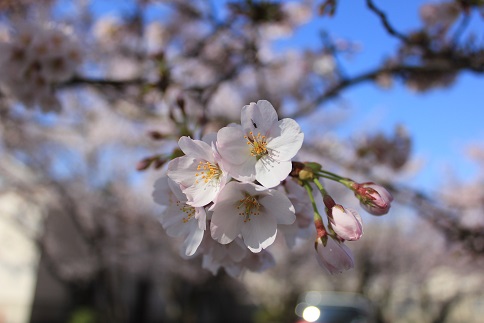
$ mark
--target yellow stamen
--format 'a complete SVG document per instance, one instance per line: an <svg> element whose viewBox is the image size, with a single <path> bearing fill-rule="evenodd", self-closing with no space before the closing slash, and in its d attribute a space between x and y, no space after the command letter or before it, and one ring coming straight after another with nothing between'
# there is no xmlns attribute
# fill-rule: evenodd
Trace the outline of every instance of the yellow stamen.
<svg viewBox="0 0 484 323"><path fill-rule="evenodd" d="M256 197L254 197L246 193L245 198L242 199L238 201L238 205L236 208L242 211L238 213L240 214L239 215L244 216L244 222L246 222L250 221L250 216L256 216L260 214L259 210L261 206Z"/></svg>
<svg viewBox="0 0 484 323"><path fill-rule="evenodd" d="M182 222L185 223L186 223L190 220L195 217L195 207L190 206L183 203L183 204L179 201L176 202L176 203L180 210L184 212L187 216L183 218L182 217Z"/></svg>
<svg viewBox="0 0 484 323"><path fill-rule="evenodd" d="M252 156L257 157L257 160L258 159L267 154L268 154L267 144L266 140L266 136L262 135L261 134L260 132L255 135L254 136L253 132L249 132L249 136L245 136L243 137L247 140L247 144L252 146L251 150L250 151Z"/></svg>
<svg viewBox="0 0 484 323"><path fill-rule="evenodd" d="M207 162L200 161L198 167L197 165L197 170L201 172L194 174L197 178L196 182L198 185L200 179L205 183L207 183L213 179L214 179L218 180L219 178L222 174L222 172L218 165L210 163L211 162L205 161Z"/></svg>

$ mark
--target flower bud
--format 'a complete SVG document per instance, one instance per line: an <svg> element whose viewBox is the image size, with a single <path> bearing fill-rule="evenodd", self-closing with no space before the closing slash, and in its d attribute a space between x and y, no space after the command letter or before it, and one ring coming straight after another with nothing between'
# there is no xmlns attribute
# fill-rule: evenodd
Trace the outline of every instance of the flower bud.
<svg viewBox="0 0 484 323"><path fill-rule="evenodd" d="M136 168L138 171L142 171L148 169L153 161L154 160L150 157L151 158L146 158L142 160L137 163Z"/></svg>
<svg viewBox="0 0 484 323"><path fill-rule="evenodd" d="M355 193L355 195L360 201L361 206L369 213L375 215L384 215L389 211L393 197L390 192L383 187L372 182L368 182L360 184L354 183L353 189Z"/></svg>
<svg viewBox="0 0 484 323"><path fill-rule="evenodd" d="M314 162L305 162L304 164L305 168L310 170L314 172L317 172L321 171L322 167L321 164Z"/></svg>
<svg viewBox="0 0 484 323"><path fill-rule="evenodd" d="M165 139L165 137L161 132L154 130L153 131L149 131L148 134L151 138L151 139L156 140L160 140Z"/></svg>
<svg viewBox="0 0 484 323"><path fill-rule="evenodd" d="M324 195L323 198L323 202L326 207L328 210L333 208L336 204L332 197L329 195Z"/></svg>
<svg viewBox="0 0 484 323"><path fill-rule="evenodd" d="M304 169L299 172L299 179L303 181L312 180L314 179L314 173L310 170Z"/></svg>
<svg viewBox="0 0 484 323"><path fill-rule="evenodd" d="M363 233L362 220L358 212L352 209L344 207L338 204L332 207L330 220L332 224L332 227L336 234L342 239L352 241L360 239Z"/></svg>
<svg viewBox="0 0 484 323"><path fill-rule="evenodd" d="M326 237L327 239L326 244L323 244L322 238L317 239L315 244L316 254L317 259L320 266L327 270L331 274L340 273L344 271L348 270L354 267L354 263L352 254L350 249L341 242L336 241L331 237Z"/></svg>

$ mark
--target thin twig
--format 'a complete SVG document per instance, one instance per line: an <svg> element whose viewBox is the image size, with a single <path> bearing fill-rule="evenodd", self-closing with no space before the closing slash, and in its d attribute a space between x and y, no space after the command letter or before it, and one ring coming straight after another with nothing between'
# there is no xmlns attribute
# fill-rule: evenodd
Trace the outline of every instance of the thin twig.
<svg viewBox="0 0 484 323"><path fill-rule="evenodd" d="M366 0L366 3L369 9L379 16L380 19L387 32L391 35L397 38L406 43L410 42L408 38L403 34L397 31L390 23L385 13L375 6L375 5L372 0Z"/></svg>

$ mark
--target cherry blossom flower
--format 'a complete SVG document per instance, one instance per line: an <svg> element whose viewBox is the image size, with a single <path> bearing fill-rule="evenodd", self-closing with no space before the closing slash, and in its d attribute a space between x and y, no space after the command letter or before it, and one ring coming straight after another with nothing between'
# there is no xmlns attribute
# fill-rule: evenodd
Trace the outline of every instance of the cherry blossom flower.
<svg viewBox="0 0 484 323"><path fill-rule="evenodd" d="M279 191L271 189L267 189L261 186L250 183L229 182L219 194L216 202L212 208L213 212L211 223L211 232L212 238L223 244L227 244L233 241L237 236L241 235L247 247L253 252L259 252L272 244L276 237L278 224L292 224L295 220L294 208L289 199Z"/></svg>
<svg viewBox="0 0 484 323"><path fill-rule="evenodd" d="M317 240L315 244L316 254L319 265L325 269L331 274L340 273L344 271L348 270L354 267L354 262L353 257L351 251L343 242L339 242L335 240L330 236L326 236ZM323 244L322 239L327 239L325 244Z"/></svg>
<svg viewBox="0 0 484 323"><path fill-rule="evenodd" d="M262 185L268 188L274 187L287 177L291 170L291 160L301 148L304 136L297 122L288 118L279 120L274 108L267 100L260 100L256 103L252 103L243 107L241 114L241 125L230 125L219 130L217 136L217 148L228 169L230 175L240 181L246 182L256 180Z"/></svg>
<svg viewBox="0 0 484 323"><path fill-rule="evenodd" d="M174 181L184 187L183 192L187 197L189 205L199 207L206 205L213 201L219 192L224 186L228 179L228 175L221 166L220 162L221 160L214 147L203 141L198 140L194 140L188 137L181 137L178 143L180 148L186 155L173 160L169 163L167 175Z"/></svg>
<svg viewBox="0 0 484 323"><path fill-rule="evenodd" d="M331 208L331 214L330 218L332 225L333 229L339 237L343 239L352 241L360 239L363 233L362 222L361 216L358 213L358 212L352 209L343 207L342 205L337 204Z"/></svg>
<svg viewBox="0 0 484 323"><path fill-rule="evenodd" d="M194 207L188 204L185 196L182 192L178 184L177 184L166 176L163 176L155 182L155 188L152 195L156 203L166 207L161 216L160 221L167 234L171 237L184 237L184 242L183 247L186 256L190 256L194 254L201 243L206 227L206 213L204 207Z"/></svg>

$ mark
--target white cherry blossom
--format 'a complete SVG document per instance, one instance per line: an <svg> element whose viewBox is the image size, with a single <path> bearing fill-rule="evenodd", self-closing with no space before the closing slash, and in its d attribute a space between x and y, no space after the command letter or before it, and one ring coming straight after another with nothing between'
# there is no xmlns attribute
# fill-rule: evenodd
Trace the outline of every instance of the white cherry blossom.
<svg viewBox="0 0 484 323"><path fill-rule="evenodd" d="M186 256L190 256L194 254L201 243L206 227L206 213L204 207L194 207L188 204L185 196L178 185L166 176L163 176L155 182L155 188L153 194L154 201L159 204L166 207L161 216L160 221L167 234L171 237L184 237L184 242L183 247Z"/></svg>
<svg viewBox="0 0 484 323"><path fill-rule="evenodd" d="M262 185L268 188L274 187L287 177L291 170L291 160L301 148L304 136L297 122L288 118L279 120L274 107L267 100L260 100L256 103L252 103L243 107L241 114L241 125L233 125L220 129L217 135L217 148L228 169L230 175L240 181L248 182L256 180Z"/></svg>
<svg viewBox="0 0 484 323"><path fill-rule="evenodd" d="M180 148L186 155L173 160L169 163L167 175L174 181L184 187L183 192L187 197L189 205L199 207L206 205L213 201L219 192L224 186L228 178L227 172L223 168L220 162L221 160L214 147L203 141L198 140L194 140L188 137L181 137L178 143Z"/></svg>
<svg viewBox="0 0 484 323"><path fill-rule="evenodd" d="M286 196L277 190L267 189L261 186L250 183L229 182L219 194L216 202L212 208L213 212L211 223L211 236L221 244L227 244L233 241L237 236L241 235L247 247L253 252L259 252L272 244L276 237L278 224L292 224L295 220L294 207Z"/></svg>

